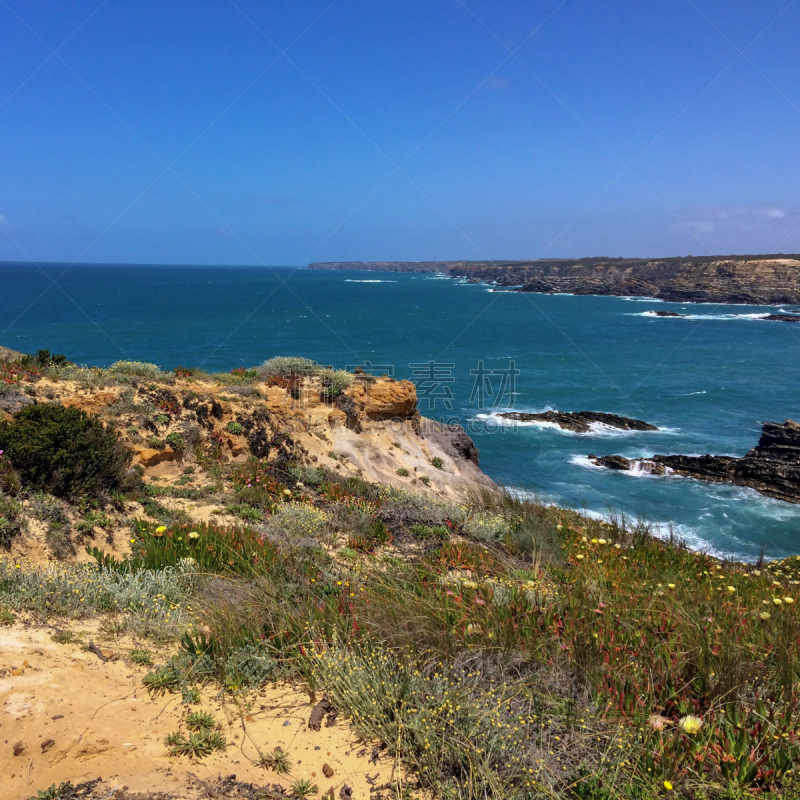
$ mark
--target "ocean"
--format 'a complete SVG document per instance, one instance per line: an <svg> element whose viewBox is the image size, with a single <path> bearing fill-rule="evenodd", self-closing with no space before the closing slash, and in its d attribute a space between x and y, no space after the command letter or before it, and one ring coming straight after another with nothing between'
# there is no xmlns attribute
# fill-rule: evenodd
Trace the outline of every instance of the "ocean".
<svg viewBox="0 0 800 800"><path fill-rule="evenodd" d="M193 366L216 372L255 365L274 355L302 355L339 368L357 366L417 382L422 415L465 424L480 450L482 468L495 480L519 493L596 514L621 513L647 520L666 535L671 529L693 546L721 555L755 560L763 548L773 558L800 553L800 507L761 496L752 490L679 478L617 473L591 467L587 454L638 457L661 453L742 455L758 441L761 423L800 417L800 325L759 320L759 315L782 311L779 307L671 304L644 298L552 296L503 292L434 275L193 266L65 265L0 264L0 345L27 352L45 348L83 364L105 366L122 359L153 362L165 368ZM545 425L498 425L497 411L608 411L657 424L661 431L626 433L600 428L579 436ZM655 310L678 311L689 318L656 318Z"/></svg>

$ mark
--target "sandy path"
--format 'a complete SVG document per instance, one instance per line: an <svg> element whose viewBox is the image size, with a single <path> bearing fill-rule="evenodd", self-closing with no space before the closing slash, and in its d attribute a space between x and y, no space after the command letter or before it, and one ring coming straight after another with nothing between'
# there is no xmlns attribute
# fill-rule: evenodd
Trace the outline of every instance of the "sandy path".
<svg viewBox="0 0 800 800"><path fill-rule="evenodd" d="M221 724L229 745L226 751L198 761L167 755L163 737L177 729L187 709L176 694L151 697L140 682L149 668L136 666L125 660L132 643L99 644L114 650L121 657L106 663L77 644L58 645L51 639L51 631L17 624L0 630L0 799L27 798L54 783L70 780L73 784L100 777L106 792L116 786L134 792L166 792L171 797L206 797L188 773L207 781L234 773L238 780L261 784L280 783L288 788L296 779L311 779L326 797L332 787L336 798L344 783L353 787L353 798L369 799L371 786L389 781L395 764L388 756L371 763L372 746L359 741L343 720L317 732L308 730L307 723L311 708L306 694L291 686L274 687L249 696L248 708L214 698L215 689L207 688L200 704L189 708L211 712ZM281 777L256 765L259 752L271 752L277 745L290 753L291 775ZM334 770L331 778L323 776L324 763Z"/></svg>

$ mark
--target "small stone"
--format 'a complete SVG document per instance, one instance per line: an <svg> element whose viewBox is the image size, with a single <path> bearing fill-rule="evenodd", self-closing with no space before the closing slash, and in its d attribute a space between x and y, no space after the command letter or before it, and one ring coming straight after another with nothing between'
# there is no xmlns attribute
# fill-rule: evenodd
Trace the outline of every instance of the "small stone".
<svg viewBox="0 0 800 800"><path fill-rule="evenodd" d="M334 770L329 764L325 763L322 768L323 773L326 778L331 778L334 774Z"/></svg>
<svg viewBox="0 0 800 800"><path fill-rule="evenodd" d="M26 746L23 742L19 741L13 745L13 752L14 756L19 756L23 754L26 749Z"/></svg>
<svg viewBox="0 0 800 800"><path fill-rule="evenodd" d="M339 796L342 800L350 800L350 798L353 798L353 790L349 785L345 785L340 789Z"/></svg>
<svg viewBox="0 0 800 800"><path fill-rule="evenodd" d="M20 676L24 675L24 669L22 668L13 668L11 671L11 675L14 676Z"/></svg>
<svg viewBox="0 0 800 800"><path fill-rule="evenodd" d="M51 717L51 720L55 721L64 718L64 715L59 714Z"/></svg>
<svg viewBox="0 0 800 800"><path fill-rule="evenodd" d="M284 728L286 726L288 726L292 723L288 720L283 723Z"/></svg>
<svg viewBox="0 0 800 800"><path fill-rule="evenodd" d="M50 749L55 745L55 741L51 738L49 738L39 744L43 753Z"/></svg>

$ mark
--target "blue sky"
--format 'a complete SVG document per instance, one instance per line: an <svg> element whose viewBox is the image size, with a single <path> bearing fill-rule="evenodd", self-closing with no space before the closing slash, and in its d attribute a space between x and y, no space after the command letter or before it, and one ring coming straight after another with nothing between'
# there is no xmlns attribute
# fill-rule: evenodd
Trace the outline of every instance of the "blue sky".
<svg viewBox="0 0 800 800"><path fill-rule="evenodd" d="M800 3L786 0L653 0L516 2L497 0L324 0L163 2L0 0L0 260L293 265L325 260L407 260L800 252L800 48Z"/></svg>

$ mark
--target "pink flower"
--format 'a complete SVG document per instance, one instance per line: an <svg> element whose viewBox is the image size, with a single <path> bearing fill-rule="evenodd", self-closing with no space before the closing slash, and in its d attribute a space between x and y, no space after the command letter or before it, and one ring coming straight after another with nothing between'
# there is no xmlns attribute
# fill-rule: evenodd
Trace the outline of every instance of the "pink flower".
<svg viewBox="0 0 800 800"><path fill-rule="evenodd" d="M486 603L487 602L483 599L479 597L476 597L475 599L475 603L479 605L485 605Z"/></svg>

